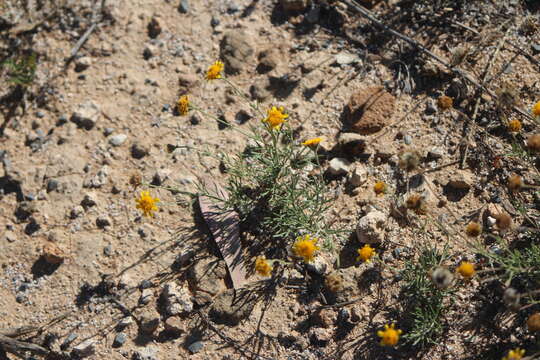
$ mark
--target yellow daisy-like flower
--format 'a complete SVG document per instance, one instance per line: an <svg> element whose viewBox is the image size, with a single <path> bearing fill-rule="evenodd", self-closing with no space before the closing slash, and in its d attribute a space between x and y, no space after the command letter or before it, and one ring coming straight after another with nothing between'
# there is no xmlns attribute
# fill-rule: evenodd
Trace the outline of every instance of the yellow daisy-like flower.
<svg viewBox="0 0 540 360"><path fill-rule="evenodd" d="M212 80L219 79L222 77L221 72L223 71L224 67L224 66L223 62L219 61L215 61L208 69L206 75L206 79L208 80Z"/></svg>
<svg viewBox="0 0 540 360"><path fill-rule="evenodd" d="M184 95L180 97L177 104L177 107L179 114L183 116L188 114L189 110L189 104L190 106L189 100L187 95Z"/></svg>
<svg viewBox="0 0 540 360"><path fill-rule="evenodd" d="M306 235L303 237L298 237L292 248L293 251L296 256L303 258L306 263L308 263L314 260L315 252L320 249L316 244L318 240L316 237L312 239L310 235Z"/></svg>
<svg viewBox="0 0 540 360"><path fill-rule="evenodd" d="M475 269L475 265L471 263L466 261L462 261L457 269L457 272L462 276L467 279L471 278L475 275L476 271Z"/></svg>
<svg viewBox="0 0 540 360"><path fill-rule="evenodd" d="M371 248L371 246L369 245L364 245L363 247L357 250L357 251L359 255L356 260L359 261L369 262L370 261L372 257L376 255L375 249Z"/></svg>
<svg viewBox="0 0 540 360"><path fill-rule="evenodd" d="M259 256L256 258L255 265L255 269L258 274L262 276L267 277L271 276L271 271L272 273L273 268L268 261L267 261L265 256Z"/></svg>
<svg viewBox="0 0 540 360"><path fill-rule="evenodd" d="M309 139L303 142L302 141L302 145L310 147L311 146L315 146L319 144L321 143L319 142L323 141L323 139L322 137L319 137L315 138Z"/></svg>
<svg viewBox="0 0 540 360"><path fill-rule="evenodd" d="M540 117L540 101L538 101L532 108L532 115L535 117Z"/></svg>
<svg viewBox="0 0 540 360"><path fill-rule="evenodd" d="M139 198L134 200L137 202L136 208L141 210L142 211L144 216L150 217L154 216L153 212L158 210L156 203L160 202L161 201L157 198L152 198L149 191L142 191Z"/></svg>
<svg viewBox="0 0 540 360"><path fill-rule="evenodd" d="M380 195L386 192L387 188L387 184L382 181L377 181L379 182L375 183L374 188L373 186L374 192L378 195Z"/></svg>
<svg viewBox="0 0 540 360"><path fill-rule="evenodd" d="M509 132L517 132L521 131L522 127L522 126L521 122L517 119L512 119L514 120L509 121L507 127Z"/></svg>
<svg viewBox="0 0 540 360"><path fill-rule="evenodd" d="M392 325L386 325L384 326L384 330L380 330L376 333L381 339L381 340L380 344L384 346L394 346L398 343L399 339L399 337L402 333L402 331L398 329L397 331L395 328L395 324L390 324Z"/></svg>
<svg viewBox="0 0 540 360"><path fill-rule="evenodd" d="M281 107L278 108L274 106L271 109L267 110L267 118L264 119L263 122L266 122L271 129L274 130L279 130L281 126L285 121L286 118L288 118L288 114L283 113L284 109L285 108Z"/></svg>
<svg viewBox="0 0 540 360"><path fill-rule="evenodd" d="M503 357L502 360L518 360L522 359L525 353L525 350L518 348L514 349L509 351L507 356Z"/></svg>

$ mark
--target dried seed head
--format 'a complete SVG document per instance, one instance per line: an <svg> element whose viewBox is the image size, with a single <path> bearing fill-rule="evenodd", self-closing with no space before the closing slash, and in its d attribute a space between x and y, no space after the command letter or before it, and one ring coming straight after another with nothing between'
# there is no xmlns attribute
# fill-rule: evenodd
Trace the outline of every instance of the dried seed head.
<svg viewBox="0 0 540 360"><path fill-rule="evenodd" d="M444 95L438 98L437 102L439 109L444 110L445 110L449 109L453 107L453 100L451 97Z"/></svg>
<svg viewBox="0 0 540 360"><path fill-rule="evenodd" d="M343 288L343 280L342 276L336 273L332 273L328 275L327 274L325 281L325 285L328 290L333 293L335 293L340 292Z"/></svg>
<svg viewBox="0 0 540 360"><path fill-rule="evenodd" d="M519 175L515 174L511 176L510 176L508 180L508 186L510 191L512 192L516 192L522 189L522 188L524 184L522 179Z"/></svg>
<svg viewBox="0 0 540 360"><path fill-rule="evenodd" d="M414 151L404 151L399 154L399 159L398 164L400 168L406 171L412 171L419 167L420 161L420 156L418 152Z"/></svg>
<svg viewBox="0 0 540 360"><path fill-rule="evenodd" d="M530 332L536 332L540 331L540 313L535 313L531 315L530 315L528 319L527 320L527 326Z"/></svg>
<svg viewBox="0 0 540 360"><path fill-rule="evenodd" d="M133 188L134 189L138 188L142 183L142 176L138 173L134 173L130 176L129 181L129 183Z"/></svg>
<svg viewBox="0 0 540 360"><path fill-rule="evenodd" d="M472 221L467 225L465 230L467 235L471 237L478 237L482 232L482 227L479 223Z"/></svg>
<svg viewBox="0 0 540 360"><path fill-rule="evenodd" d="M533 35L537 32L540 27L540 26L536 17L534 16L529 15L524 18L524 20L520 26L520 32L524 35Z"/></svg>
<svg viewBox="0 0 540 360"><path fill-rule="evenodd" d="M532 134L527 140L527 146L531 151L536 152L540 152L540 134Z"/></svg>
<svg viewBox="0 0 540 360"><path fill-rule="evenodd" d="M505 83L497 90L497 97L498 95L497 101L500 108L505 109L509 109L517 105L519 97L518 93L512 85Z"/></svg>
<svg viewBox="0 0 540 360"><path fill-rule="evenodd" d="M509 121L507 125L508 131L511 132L517 132L521 131L522 127L522 126L521 122L517 119L512 119L514 120Z"/></svg>
<svg viewBox="0 0 540 360"><path fill-rule="evenodd" d="M418 214L425 214L427 209L427 205L424 197L418 194L413 194L407 198L406 202L405 202L407 209L413 210L414 211Z"/></svg>
<svg viewBox="0 0 540 360"><path fill-rule="evenodd" d="M434 268L431 272L430 276L433 283L438 289L445 289L449 287L452 283L453 281L453 276L452 274L449 270L444 267L439 266L439 267Z"/></svg>
<svg viewBox="0 0 540 360"><path fill-rule="evenodd" d="M506 306L511 310L514 311L518 311L520 307L520 301L521 295L514 288L508 287L504 292L503 297L503 301Z"/></svg>
<svg viewBox="0 0 540 360"><path fill-rule="evenodd" d="M498 229L501 230L509 230L512 225L512 219L509 214L503 213L501 213L493 216L496 220L496 224Z"/></svg>

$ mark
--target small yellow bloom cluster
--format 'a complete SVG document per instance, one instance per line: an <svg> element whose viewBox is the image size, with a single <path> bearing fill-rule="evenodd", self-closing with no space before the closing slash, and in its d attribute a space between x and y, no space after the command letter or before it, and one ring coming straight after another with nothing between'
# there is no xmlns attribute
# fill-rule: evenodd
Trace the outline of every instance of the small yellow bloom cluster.
<svg viewBox="0 0 540 360"><path fill-rule="evenodd" d="M222 72L224 68L224 64L220 61L215 61L208 69L206 75L206 79L208 80L212 80L219 79L222 77L221 72Z"/></svg>
<svg viewBox="0 0 540 360"><path fill-rule="evenodd" d="M304 262L308 263L314 261L315 252L320 249L316 244L318 241L317 237L312 239L310 235L306 235L303 237L298 237L292 248L294 254L299 257L303 258Z"/></svg>
<svg viewBox="0 0 540 360"><path fill-rule="evenodd" d="M376 251L369 245L364 245L363 247L357 250L357 251L359 255L356 260L359 261L368 262L370 261L372 257L376 255Z"/></svg>
<svg viewBox="0 0 540 360"><path fill-rule="evenodd" d="M142 211L144 216L150 217L154 216L153 212L158 210L158 208L156 204L160 201L158 198L152 198L149 191L142 191L139 198L134 200L137 202L136 208L141 210Z"/></svg>
<svg viewBox="0 0 540 360"><path fill-rule="evenodd" d="M514 349L509 351L507 356L503 357L502 360L518 360L522 359L525 353L525 350L518 348Z"/></svg>
<svg viewBox="0 0 540 360"><path fill-rule="evenodd" d="M374 186L373 188L375 193L378 195L384 194L385 193L387 189L387 184L382 181L378 181Z"/></svg>
<svg viewBox="0 0 540 360"><path fill-rule="evenodd" d="M462 261L458 267L457 272L466 279L470 279L471 278L475 275L476 271L475 269L475 265L471 263L466 261Z"/></svg>
<svg viewBox="0 0 540 360"><path fill-rule="evenodd" d="M320 137L315 138L309 139L303 142L302 141L302 145L310 147L319 145L322 140L324 140Z"/></svg>
<svg viewBox="0 0 540 360"><path fill-rule="evenodd" d="M540 118L540 101L539 101L533 106L532 111L532 115L537 118Z"/></svg>
<svg viewBox="0 0 540 360"><path fill-rule="evenodd" d="M271 271L272 273L273 268L268 261L267 261L265 256L259 256L256 258L255 265L255 270L258 274L262 276L267 277L271 276Z"/></svg>
<svg viewBox="0 0 540 360"><path fill-rule="evenodd" d="M384 346L394 346L398 343L399 339L399 337L402 333L402 331L398 329L397 331L395 328L395 324L390 324L392 325L386 325L384 326L384 330L380 330L376 333L381 339L381 340L380 344Z"/></svg>
<svg viewBox="0 0 540 360"><path fill-rule="evenodd" d="M182 116L184 116L188 114L189 110L189 100L187 95L184 95L180 97L177 104L178 113Z"/></svg>
<svg viewBox="0 0 540 360"><path fill-rule="evenodd" d="M267 123L271 130L279 130L282 124L287 120L284 119L288 118L288 114L283 113L285 108L281 107L278 108L274 106L271 109L267 110L267 118L264 119L263 122Z"/></svg>

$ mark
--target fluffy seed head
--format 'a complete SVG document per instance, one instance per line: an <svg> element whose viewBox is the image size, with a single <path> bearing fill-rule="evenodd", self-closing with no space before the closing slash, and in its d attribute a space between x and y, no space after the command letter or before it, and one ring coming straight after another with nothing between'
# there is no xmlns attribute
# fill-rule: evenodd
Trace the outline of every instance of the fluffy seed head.
<svg viewBox="0 0 540 360"><path fill-rule="evenodd" d="M516 192L522 189L522 188L524 184L522 179L519 175L515 174L513 175L511 175L508 180L508 187L511 192Z"/></svg>
<svg viewBox="0 0 540 360"><path fill-rule="evenodd" d="M420 161L420 155L415 151L404 151L400 153L399 158L398 164L400 168L406 171L412 171L419 167Z"/></svg>
<svg viewBox="0 0 540 360"><path fill-rule="evenodd" d="M271 271L272 273L273 268L268 261L267 261L265 256L259 256L256 258L255 265L255 270L258 274L262 276L267 277L271 276Z"/></svg>
<svg viewBox="0 0 540 360"><path fill-rule="evenodd" d="M342 276L336 273L332 273L328 275L327 275L325 279L325 285L328 290L333 293L341 292L339 291L343 290L343 280Z"/></svg>
<svg viewBox="0 0 540 360"><path fill-rule="evenodd" d="M425 199L422 195L416 194L411 194L407 199L405 203L405 204L408 210L409 209L414 211L418 214L425 214L427 209L427 205Z"/></svg>
<svg viewBox="0 0 540 360"><path fill-rule="evenodd" d="M479 223L472 221L474 222L471 222L467 225L465 230L467 235L471 237L476 237L480 235L482 231L482 227Z"/></svg>
<svg viewBox="0 0 540 360"><path fill-rule="evenodd" d="M529 136L527 140L527 147L533 152L540 152L540 134L534 134L530 136Z"/></svg>
<svg viewBox="0 0 540 360"><path fill-rule="evenodd" d="M438 266L431 271L430 276L433 283L438 289L445 289L449 287L452 283L454 278L452 274L447 268L440 266Z"/></svg>
<svg viewBox="0 0 540 360"><path fill-rule="evenodd" d="M496 220L496 224L499 230L507 230L511 228L512 224L512 219L509 214L503 213L501 213L493 216Z"/></svg>
<svg viewBox="0 0 540 360"><path fill-rule="evenodd" d="M449 109L453 107L453 100L451 97L444 95L438 98L437 102L439 109L444 110L445 110Z"/></svg>
<svg viewBox="0 0 540 360"><path fill-rule="evenodd" d="M540 313L535 313L531 315L530 315L528 319L527 320L527 326L530 332L539 332L540 330Z"/></svg>

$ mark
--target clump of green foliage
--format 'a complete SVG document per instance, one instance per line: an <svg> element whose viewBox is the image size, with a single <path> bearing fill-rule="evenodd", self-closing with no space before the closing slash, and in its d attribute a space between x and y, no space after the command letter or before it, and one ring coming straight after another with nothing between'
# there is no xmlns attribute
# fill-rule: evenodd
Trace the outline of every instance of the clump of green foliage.
<svg viewBox="0 0 540 360"><path fill-rule="evenodd" d="M16 85L29 86L32 82L34 78L37 64L36 59L36 53L32 53L28 55L22 55L7 60L2 63L2 66L6 68L8 72L8 81Z"/></svg>
<svg viewBox="0 0 540 360"><path fill-rule="evenodd" d="M445 326L443 316L447 312L448 302L448 295L452 293L451 288L438 288L433 282L430 276L430 272L435 268L441 265L448 257L446 251L440 251L434 248L428 248L423 250L418 259L407 261L404 268L401 273L404 284L402 290L402 294L407 301L406 307L408 308L410 327L405 333L403 337L409 345L423 347L436 343L438 338L443 334Z"/></svg>

